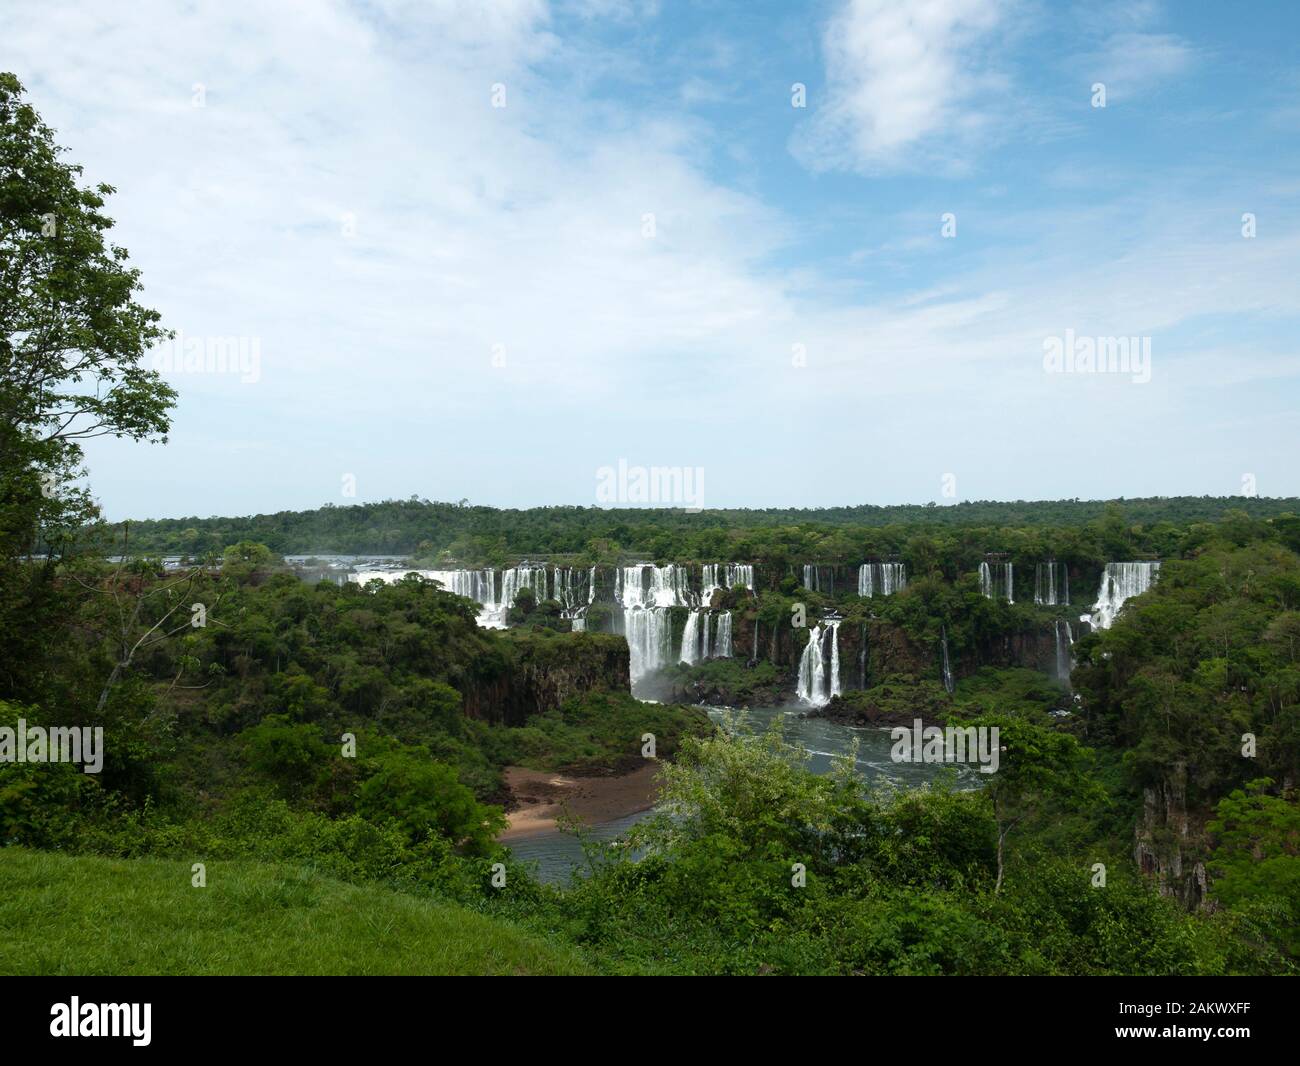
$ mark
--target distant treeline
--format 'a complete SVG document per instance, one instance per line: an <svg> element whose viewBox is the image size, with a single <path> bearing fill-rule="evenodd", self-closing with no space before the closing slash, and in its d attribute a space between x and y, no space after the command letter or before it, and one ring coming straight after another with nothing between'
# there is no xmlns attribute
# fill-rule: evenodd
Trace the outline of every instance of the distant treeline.
<svg viewBox="0 0 1300 1066"><path fill-rule="evenodd" d="M775 553L804 561L849 561L873 549L872 541L897 542L900 537L959 528L1016 529L1075 528L1102 522L1149 530L1218 520L1231 513L1259 520L1287 513L1300 515L1300 498L1208 497L1159 497L1111 501L1060 500L881 506L868 505L799 509L716 509L693 513L672 509L555 506L520 510L413 499L240 517L181 518L134 521L129 524L131 551L200 557L246 540L261 543L280 554L398 554L430 559L442 554L464 562L499 563L525 555L570 555L592 561L614 561L630 552L653 558L753 559ZM881 530L883 537L847 535L852 529Z"/></svg>

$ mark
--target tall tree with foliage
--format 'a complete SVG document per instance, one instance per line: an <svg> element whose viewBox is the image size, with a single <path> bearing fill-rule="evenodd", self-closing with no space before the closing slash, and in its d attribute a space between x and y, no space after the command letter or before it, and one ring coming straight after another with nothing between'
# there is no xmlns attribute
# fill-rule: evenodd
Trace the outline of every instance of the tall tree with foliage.
<svg viewBox="0 0 1300 1066"><path fill-rule="evenodd" d="M147 441L164 440L176 394L143 360L151 346L171 335L159 325L160 315L138 302L139 271L128 266L126 250L107 239L113 221L102 211L111 185L82 186L80 167L66 162L51 130L25 98L23 86L13 74L0 72L0 589L0 692L27 696L45 638L42 630L59 616L55 583L57 560L73 549L79 532L96 513L87 491L70 485L83 470L82 441L107 435Z"/></svg>

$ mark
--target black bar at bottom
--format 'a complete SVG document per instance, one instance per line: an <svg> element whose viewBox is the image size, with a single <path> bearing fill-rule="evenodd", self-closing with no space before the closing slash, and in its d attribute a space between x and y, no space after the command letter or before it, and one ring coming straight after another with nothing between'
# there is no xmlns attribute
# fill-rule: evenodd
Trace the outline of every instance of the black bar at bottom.
<svg viewBox="0 0 1300 1066"><path fill-rule="evenodd" d="M678 1016L682 1038L701 1023L689 999L615 981L584 981L582 1009L574 1011L574 989L531 990L506 997L477 983L455 987L445 978L71 978L5 978L0 984L5 1049L94 1051L112 1043L130 1052L173 1051L233 1052L272 1046L337 1053L423 1039L444 1050L466 1038L493 1049L513 1044L509 1034L551 1047L561 1025L572 1036L619 1035L650 1029L667 1039ZM737 1042L750 1035L736 1025L769 995L781 1021L764 1030L765 1051L775 1051L768 1038L808 1051L823 1042L799 1022L801 1006L817 1006L820 1027L839 1031L859 1025L907 1044L990 1049L1083 1049L1124 1044L1182 1051L1196 1045L1221 1053L1241 1044L1254 1048L1287 1046L1294 1031L1296 984L1277 978L911 979L865 978L795 990L791 985L747 984L743 1011L721 1010L700 1035L713 1044L726 1033ZM835 1024L838 1003L853 1007ZM509 1017L504 1030L492 1015Z"/></svg>

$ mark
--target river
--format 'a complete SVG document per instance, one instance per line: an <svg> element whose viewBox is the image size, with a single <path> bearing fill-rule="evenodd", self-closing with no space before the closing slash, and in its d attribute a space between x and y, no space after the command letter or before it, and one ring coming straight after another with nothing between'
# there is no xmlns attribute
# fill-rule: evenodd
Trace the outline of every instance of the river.
<svg viewBox="0 0 1300 1066"><path fill-rule="evenodd" d="M808 707L798 705L769 708L752 708L745 715L754 731L762 731L779 719L786 739L809 754L809 769L818 774L829 773L834 758L847 754L855 738L859 741L855 768L862 779L868 783L888 782L905 787L918 787L935 779L946 768L936 763L894 763L889 756L892 745L889 728L846 726L823 719L799 717ZM512 842L509 847L517 860L535 864L536 877L546 883L566 883L574 872L585 870L587 861L577 837L557 831ZM632 826L652 812L646 811L588 828L588 836L592 841L607 842L619 839ZM972 770L959 771L959 787L977 788L979 775ZM709 707L708 712L715 721L721 721L729 709Z"/></svg>

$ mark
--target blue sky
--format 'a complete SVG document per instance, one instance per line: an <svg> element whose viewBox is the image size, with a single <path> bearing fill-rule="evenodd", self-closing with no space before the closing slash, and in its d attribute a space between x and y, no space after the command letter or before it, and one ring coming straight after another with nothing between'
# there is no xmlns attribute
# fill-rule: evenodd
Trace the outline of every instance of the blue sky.
<svg viewBox="0 0 1300 1066"><path fill-rule="evenodd" d="M510 506L595 502L601 466L700 468L706 507L1199 494L1300 495L1300 321L1300 72L1295 4L1044 3L958 0L695 4L558 0L182 5L145 3L1 5L0 67L14 70L89 179L114 183L117 237L143 272L146 299L191 343L240 339L258 358L255 374L167 369L182 398L167 447L93 442L90 481L110 518L245 513L414 496ZM1046 372L1045 342L1066 336L1149 339L1150 374ZM806 107L791 106L794 84L806 86Z"/></svg>

